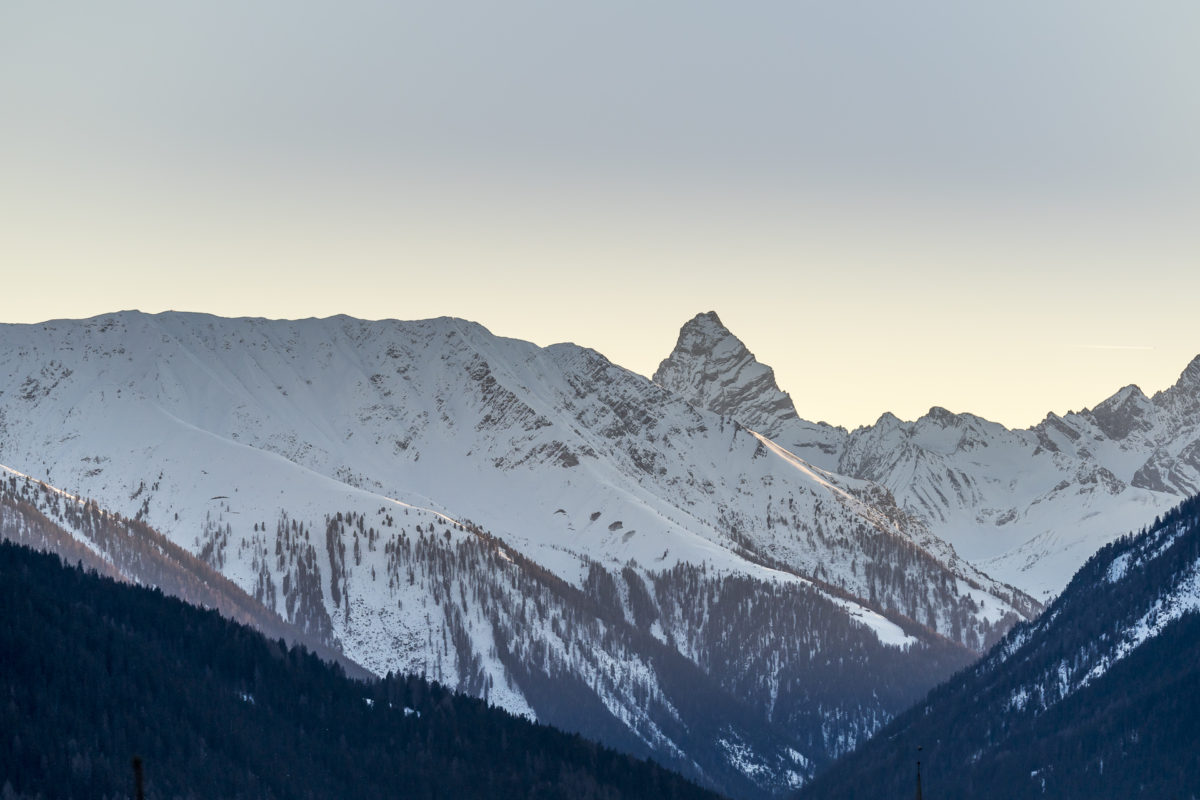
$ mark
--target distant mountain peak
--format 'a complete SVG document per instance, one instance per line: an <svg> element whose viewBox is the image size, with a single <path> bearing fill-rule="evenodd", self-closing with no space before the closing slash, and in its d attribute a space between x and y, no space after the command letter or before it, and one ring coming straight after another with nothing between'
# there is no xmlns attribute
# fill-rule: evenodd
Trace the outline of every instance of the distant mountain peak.
<svg viewBox="0 0 1200 800"><path fill-rule="evenodd" d="M1138 386L1130 384L1124 387L1110 397L1100 403L1089 413L1106 436L1116 441L1124 440L1133 433L1149 431L1153 428L1154 406Z"/></svg>
<svg viewBox="0 0 1200 800"><path fill-rule="evenodd" d="M1200 355L1196 355L1185 368L1176 384L1177 387L1200 388Z"/></svg>
<svg viewBox="0 0 1200 800"><path fill-rule="evenodd" d="M1200 354L1185 367L1175 384L1155 394L1151 402L1160 409L1169 409L1173 412L1193 420L1200 415Z"/></svg>
<svg viewBox="0 0 1200 800"><path fill-rule="evenodd" d="M957 426L961 421L960 416L949 410L944 407L935 405L931 407L924 417L922 417L922 421L930 421L942 426Z"/></svg>
<svg viewBox="0 0 1200 800"><path fill-rule="evenodd" d="M784 422L798 418L790 396L779 388L772 369L758 361L740 340L727 329L714 310L697 315L682 326L674 351L659 366L653 377L654 382L682 397L694 406L725 415L733 415L744 425L768 437L777 437Z"/></svg>
<svg viewBox="0 0 1200 800"><path fill-rule="evenodd" d="M706 311L698 314L681 327L675 350L683 349L691 353L710 353L718 347L725 343L745 349L744 344L724 325L715 311Z"/></svg>
<svg viewBox="0 0 1200 800"><path fill-rule="evenodd" d="M902 420L897 415L890 411L885 411L880 416L874 425L869 427L878 427L882 426L887 427L897 427L902 424Z"/></svg>
<svg viewBox="0 0 1200 800"><path fill-rule="evenodd" d="M728 331L721 321L716 311L710 310L710 311L698 313L691 321L685 325L696 325L706 323L710 323L719 326L728 333Z"/></svg>
<svg viewBox="0 0 1200 800"><path fill-rule="evenodd" d="M1137 384L1130 384L1121 388L1104 402L1111 404L1121 404L1127 402L1131 399L1137 401L1146 401L1149 399Z"/></svg>

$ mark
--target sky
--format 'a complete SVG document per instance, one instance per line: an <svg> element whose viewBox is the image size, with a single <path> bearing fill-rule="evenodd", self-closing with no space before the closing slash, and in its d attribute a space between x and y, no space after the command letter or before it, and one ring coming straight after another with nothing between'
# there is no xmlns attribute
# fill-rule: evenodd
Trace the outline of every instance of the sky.
<svg viewBox="0 0 1200 800"><path fill-rule="evenodd" d="M801 416L853 427L889 411L914 419L935 404L1017 426L1094 404L1129 382L1149 392L1171 385L1200 346L1200 5L1193 0L953 2L596 1L278 2L95 2L5 0L0 5L0 322L31 322L132 308L291 318L345 314L367 318L462 317L539 344L573 340L647 376L670 351L680 326L696 313L714 309L791 393Z"/></svg>

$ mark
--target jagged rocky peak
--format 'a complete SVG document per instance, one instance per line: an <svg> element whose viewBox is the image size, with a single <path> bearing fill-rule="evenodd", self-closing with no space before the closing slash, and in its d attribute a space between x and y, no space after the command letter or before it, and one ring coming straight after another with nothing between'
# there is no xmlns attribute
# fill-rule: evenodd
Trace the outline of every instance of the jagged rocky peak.
<svg viewBox="0 0 1200 800"><path fill-rule="evenodd" d="M1200 389L1200 355L1196 355L1184 370L1176 386L1187 386L1196 389Z"/></svg>
<svg viewBox="0 0 1200 800"><path fill-rule="evenodd" d="M924 421L931 422L946 427L959 425L961 421L958 415L941 406L932 406L920 421Z"/></svg>
<svg viewBox="0 0 1200 800"><path fill-rule="evenodd" d="M1167 410L1185 418L1191 423L1200 413L1200 354L1187 365L1174 385L1155 394L1152 400L1156 407Z"/></svg>
<svg viewBox="0 0 1200 800"><path fill-rule="evenodd" d="M867 426L867 430L874 428L896 428L903 425L903 421L893 413L889 411L884 411L873 426Z"/></svg>
<svg viewBox="0 0 1200 800"><path fill-rule="evenodd" d="M785 423L798 418L790 396L778 388L772 368L758 362L745 345L724 326L715 311L709 311L698 315L682 326L676 346L668 358L661 362L653 377L654 382L698 407L737 418L739 422L768 437L776 437Z"/></svg>
<svg viewBox="0 0 1200 800"><path fill-rule="evenodd" d="M1154 427L1154 406L1137 385L1128 385L1092 409L1090 415L1105 435L1114 440L1123 440L1136 431L1147 431Z"/></svg>

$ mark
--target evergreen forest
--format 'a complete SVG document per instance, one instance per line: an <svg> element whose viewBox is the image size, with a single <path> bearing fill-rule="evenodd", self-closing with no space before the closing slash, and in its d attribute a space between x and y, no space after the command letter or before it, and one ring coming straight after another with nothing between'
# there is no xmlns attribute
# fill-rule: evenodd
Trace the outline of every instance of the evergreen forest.
<svg viewBox="0 0 1200 800"><path fill-rule="evenodd" d="M150 589L125 585L19 545L0 541L0 796L7 798L125 798L134 795L132 758L143 759L147 800L218 798L317 800L321 798L557 798L618 800L622 798L708 799L717 796L658 766L513 715L414 675L359 681L304 649L268 639L249 628Z"/></svg>

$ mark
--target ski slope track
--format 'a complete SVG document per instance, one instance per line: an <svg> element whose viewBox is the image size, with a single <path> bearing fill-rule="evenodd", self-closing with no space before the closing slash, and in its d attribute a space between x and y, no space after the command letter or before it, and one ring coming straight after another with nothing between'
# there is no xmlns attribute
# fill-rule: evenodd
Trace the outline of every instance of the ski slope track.
<svg viewBox="0 0 1200 800"><path fill-rule="evenodd" d="M618 367L594 351L566 343L541 349L458 319L368 322L345 317L291 321L123 312L90 319L0 326L0 464L155 531L235 584L265 609L374 672L419 672L514 711L661 761L735 797L770 797L803 785L819 765L854 747L929 688L1039 609L1038 602L968 565L879 484L829 471L800 447Z"/></svg>
<svg viewBox="0 0 1200 800"><path fill-rule="evenodd" d="M675 349L654 374L655 382L699 407L729 415L812 465L836 474L856 478L888 490L902 510L921 523L917 541L949 563L960 557L992 577L1046 601L1058 593L1087 558L1101 546L1200 490L1200 355L1186 367L1175 385L1148 398L1137 386L1127 386L1093 408L1060 416L1052 413L1029 430L1013 430L973 415L935 407L916 421L902 421L888 412L873 425L852 430L802 420L790 395L780 390L769 367L760 364L713 312L698 315L684 326Z"/></svg>

